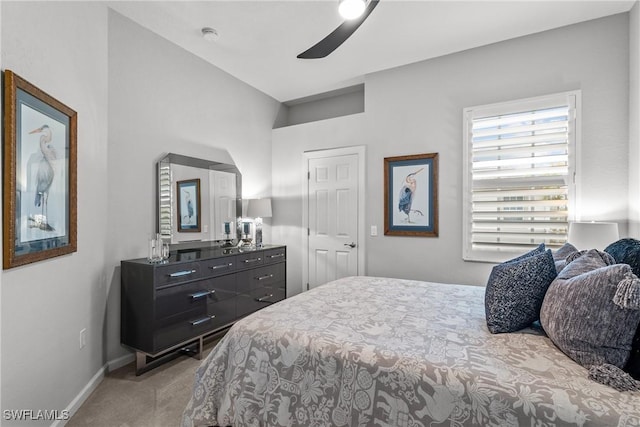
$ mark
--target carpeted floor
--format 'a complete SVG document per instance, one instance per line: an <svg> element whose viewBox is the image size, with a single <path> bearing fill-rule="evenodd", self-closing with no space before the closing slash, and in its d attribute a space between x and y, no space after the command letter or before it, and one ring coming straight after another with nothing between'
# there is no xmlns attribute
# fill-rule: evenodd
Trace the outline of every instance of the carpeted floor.
<svg viewBox="0 0 640 427"><path fill-rule="evenodd" d="M195 372L202 361L186 356L181 356L139 376L135 376L135 367L133 363L109 373L65 426L72 427L176 427L180 425L182 413L190 398ZM205 345L203 360L217 343L217 339Z"/></svg>

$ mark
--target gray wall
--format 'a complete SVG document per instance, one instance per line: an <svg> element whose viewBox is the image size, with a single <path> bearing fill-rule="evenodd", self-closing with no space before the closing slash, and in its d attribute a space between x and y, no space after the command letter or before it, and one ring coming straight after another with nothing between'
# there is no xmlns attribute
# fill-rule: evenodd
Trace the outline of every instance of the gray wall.
<svg viewBox="0 0 640 427"><path fill-rule="evenodd" d="M383 157L438 152L440 156L439 192L439 220L440 234L438 238L418 238L385 236L367 237L367 274L446 282L484 285L492 264L462 261L462 110L466 107L577 89L582 89L582 141L579 154L581 199L579 209L582 219L621 221L621 235L626 235L627 205L629 106L628 85L629 61L628 13L614 16L512 40L369 75L365 78L365 110L363 114L273 130L273 189L278 213L273 232L276 239L297 249L301 248L302 151L349 145L367 146L366 199L366 230L373 224L383 231ZM299 250L289 250L289 293L296 293L302 286L302 257Z"/></svg>
<svg viewBox="0 0 640 427"><path fill-rule="evenodd" d="M119 329L120 299L119 262L123 259L147 256L147 241L155 227L155 161L168 151L225 162L234 161L243 174L244 195L251 198L271 195L271 132L281 107L280 103L108 9L102 2L0 2L2 13L2 64L78 111L78 253L0 272L1 289L2 386L2 409L72 409L100 379L105 367L131 360L129 351L120 346ZM79 331L87 328L87 347L79 350ZM265 235L269 239L270 228L266 226Z"/></svg>
<svg viewBox="0 0 640 427"><path fill-rule="evenodd" d="M303 173L303 152L313 150L360 145L368 145L367 116L363 113L277 129L273 131L272 161L273 165L273 221L272 232L274 241L287 245L287 291L288 297L303 291L302 270L303 235L302 230L302 196L303 184L306 184L306 172ZM367 200L367 225L371 205ZM364 196L369 197L369 183ZM368 182L368 170L364 174ZM366 168L370 169L370 161Z"/></svg>
<svg viewBox="0 0 640 427"><path fill-rule="evenodd" d="M108 220L110 235L107 257L109 272L109 297L107 305L107 361L130 353L119 345L120 260L146 256L148 238L155 232L155 162L163 153L171 152L223 162L231 158L243 175L243 198L265 197L271 195L271 131L279 111L280 103L111 10L109 14L109 211ZM265 226L265 239L270 240L270 230Z"/></svg>
<svg viewBox="0 0 640 427"><path fill-rule="evenodd" d="M105 259L108 238L107 221L107 101L107 14L105 5L93 3L2 2L2 67L11 70L78 112L78 249L76 253L1 272L2 316L2 409L65 409L103 366L103 332L107 291ZM79 333L82 328L87 328L87 346L79 350Z"/></svg>
<svg viewBox="0 0 640 427"><path fill-rule="evenodd" d="M640 2L636 2L633 8L630 12L629 47L630 54L629 91L630 96L629 101L629 117L636 120L630 120L629 127L629 236L636 238L640 238L640 120L637 119L640 117Z"/></svg>
<svg viewBox="0 0 640 427"><path fill-rule="evenodd" d="M358 85L346 90L330 92L319 97L314 96L300 100L286 102L287 110L287 126L295 125L360 113L364 112L364 85Z"/></svg>

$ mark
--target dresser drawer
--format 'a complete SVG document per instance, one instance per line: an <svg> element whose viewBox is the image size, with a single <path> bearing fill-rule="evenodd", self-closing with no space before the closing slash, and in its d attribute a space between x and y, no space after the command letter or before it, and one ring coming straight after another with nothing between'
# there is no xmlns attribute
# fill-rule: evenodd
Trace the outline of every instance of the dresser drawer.
<svg viewBox="0 0 640 427"><path fill-rule="evenodd" d="M238 317L244 316L268 306L285 298L285 290L281 288L260 287L262 288L254 289L251 293L244 295L239 295L237 298L237 313Z"/></svg>
<svg viewBox="0 0 640 427"><path fill-rule="evenodd" d="M171 264L169 265L157 267L155 271L155 287L157 288L169 285L197 279L201 277L201 268L200 263L196 262L191 263Z"/></svg>
<svg viewBox="0 0 640 427"><path fill-rule="evenodd" d="M189 311L196 310L202 313L206 312L208 303L220 301L234 297L236 293L223 288L218 289L214 286L217 280L204 280L165 288L157 291L155 317L157 319L161 319Z"/></svg>
<svg viewBox="0 0 640 427"><path fill-rule="evenodd" d="M237 289L239 293L245 293L260 287L270 286L285 280L285 263L279 263L277 264L269 265L241 272L237 274Z"/></svg>
<svg viewBox="0 0 640 427"><path fill-rule="evenodd" d="M215 259L205 260L201 262L201 273L202 277L213 277L226 274L233 272L237 269L237 261L235 256L228 257Z"/></svg>
<svg viewBox="0 0 640 427"><path fill-rule="evenodd" d="M201 313L191 313L186 319L181 316L172 323L156 330L154 336L154 347L158 351L210 332L231 322L236 318L236 303L235 299L230 299L220 303L209 303L205 312Z"/></svg>
<svg viewBox="0 0 640 427"><path fill-rule="evenodd" d="M268 250L264 252L264 263L267 264L272 263L281 262L286 260L286 250L283 246L283 248L275 249Z"/></svg>
<svg viewBox="0 0 640 427"><path fill-rule="evenodd" d="M226 300L217 302L213 300L210 300L207 307L207 312L209 316L215 316L212 320L211 325L214 327L218 327L223 326L231 322L235 319L237 300L237 296Z"/></svg>
<svg viewBox="0 0 640 427"><path fill-rule="evenodd" d="M237 292L237 278L235 274L230 274L228 275L220 276L213 278L203 280L206 289L215 290L217 295L222 295L231 294L235 295Z"/></svg>
<svg viewBox="0 0 640 427"><path fill-rule="evenodd" d="M256 266L264 264L264 252L251 252L237 256L238 269L252 268Z"/></svg>

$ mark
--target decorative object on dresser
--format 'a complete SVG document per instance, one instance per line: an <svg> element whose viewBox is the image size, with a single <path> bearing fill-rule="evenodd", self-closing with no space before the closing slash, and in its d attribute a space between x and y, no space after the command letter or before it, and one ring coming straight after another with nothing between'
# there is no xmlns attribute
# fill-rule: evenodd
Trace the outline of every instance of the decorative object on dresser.
<svg viewBox="0 0 640 427"><path fill-rule="evenodd" d="M3 248L3 268L7 269L75 252L77 248L77 113L70 108L9 70L4 70L4 123Z"/></svg>
<svg viewBox="0 0 640 427"><path fill-rule="evenodd" d="M170 250L168 243L164 242L160 234L161 233L157 233L155 238L149 240L149 252L147 260L152 263L163 262L169 258Z"/></svg>
<svg viewBox="0 0 640 427"><path fill-rule="evenodd" d="M254 219L255 231L255 246L259 248L262 246L262 228L263 218L268 218L272 216L271 198L264 198L262 199L251 199L248 201L247 216Z"/></svg>
<svg viewBox="0 0 640 427"><path fill-rule="evenodd" d="M184 351L200 359L204 339L227 328L239 319L286 297L286 246L266 245L261 248L223 248L216 246L194 248L172 252L165 264L151 263L145 258L121 261L121 343L136 351L136 374L140 374Z"/></svg>
<svg viewBox="0 0 640 427"><path fill-rule="evenodd" d="M230 236L232 223L229 221L225 221L223 225L224 229L224 233L225 237L224 241L222 245L224 247L229 247L233 246L232 240Z"/></svg>
<svg viewBox="0 0 640 427"><path fill-rule="evenodd" d="M242 222L242 233L244 237L241 240L241 246L245 247L249 247L252 246L251 227L251 222L249 221L246 221Z"/></svg>

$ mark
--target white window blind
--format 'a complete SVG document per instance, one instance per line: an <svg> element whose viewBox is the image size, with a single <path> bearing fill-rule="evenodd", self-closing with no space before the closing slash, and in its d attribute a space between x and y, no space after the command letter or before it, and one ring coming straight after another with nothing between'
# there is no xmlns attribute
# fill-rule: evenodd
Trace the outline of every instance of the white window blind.
<svg viewBox="0 0 640 427"><path fill-rule="evenodd" d="M499 262L544 243L551 248L560 246L567 241L568 225L575 197L574 184L575 165L576 109L578 92L564 94L466 109L465 172L464 259Z"/></svg>

